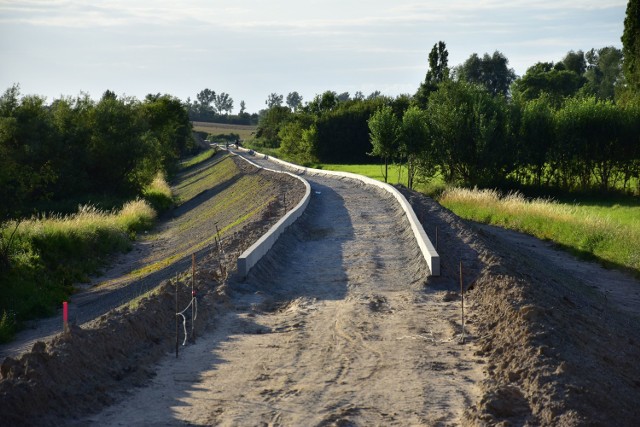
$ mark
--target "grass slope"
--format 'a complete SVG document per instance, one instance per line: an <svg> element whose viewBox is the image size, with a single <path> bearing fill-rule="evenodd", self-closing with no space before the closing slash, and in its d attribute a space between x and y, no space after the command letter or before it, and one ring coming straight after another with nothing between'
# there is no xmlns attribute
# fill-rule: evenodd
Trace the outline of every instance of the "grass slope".
<svg viewBox="0 0 640 427"><path fill-rule="evenodd" d="M541 199L528 200L519 194L502 195L493 190L448 189L438 201L444 206L463 218L519 231L556 243L579 256L598 260L606 266L630 270L635 275L640 277L640 203L623 205L614 203L607 205L603 202L596 205L587 205L560 203Z"/></svg>

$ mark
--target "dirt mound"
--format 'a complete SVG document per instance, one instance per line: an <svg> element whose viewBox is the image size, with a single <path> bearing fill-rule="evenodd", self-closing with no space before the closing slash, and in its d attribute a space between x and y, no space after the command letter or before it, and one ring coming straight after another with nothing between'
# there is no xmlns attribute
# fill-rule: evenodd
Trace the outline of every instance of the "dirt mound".
<svg viewBox="0 0 640 427"><path fill-rule="evenodd" d="M561 426L596 425L636 426L640 415L640 334L640 320L607 303L606 296L585 285L571 273L560 268L551 269L544 259L532 258L527 251L516 247L463 221L427 197L402 189L424 224L429 237L435 240L435 226L439 232L439 252L444 263L440 281L460 280L456 264L462 259L472 323L475 327L480 349L478 355L487 358L486 378L482 385L482 398L466 412L465 423L469 425L537 425Z"/></svg>

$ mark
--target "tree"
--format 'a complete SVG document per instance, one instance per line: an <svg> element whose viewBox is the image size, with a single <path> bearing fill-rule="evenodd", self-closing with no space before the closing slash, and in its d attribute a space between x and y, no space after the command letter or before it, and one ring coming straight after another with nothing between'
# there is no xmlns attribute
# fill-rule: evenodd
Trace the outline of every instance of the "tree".
<svg viewBox="0 0 640 427"><path fill-rule="evenodd" d="M426 169L428 168L427 163L430 156L428 145L429 138L428 119L424 111L415 106L407 108L402 119L399 149L402 154L407 160L407 185L409 189L413 189L414 179L416 175L418 164L418 159L422 156L426 160L425 165L425 173L428 173Z"/></svg>
<svg viewBox="0 0 640 427"><path fill-rule="evenodd" d="M332 91L326 91L320 95L316 95L313 100L306 105L305 110L310 113L318 115L333 110L339 103L336 92Z"/></svg>
<svg viewBox="0 0 640 427"><path fill-rule="evenodd" d="M263 139L265 146L269 148L278 148L280 145L280 139L278 135L281 128L288 120L292 114L290 109L287 107L275 105L264 112L260 119L256 132L256 137Z"/></svg>
<svg viewBox="0 0 640 427"><path fill-rule="evenodd" d="M623 56L621 50L611 46L602 48L597 50L593 49L587 52L585 56L588 64L585 74L586 82L582 89L583 92L588 95L593 95L602 100L614 98L616 88L620 81L622 73L622 62Z"/></svg>
<svg viewBox="0 0 640 427"><path fill-rule="evenodd" d="M514 82L513 89L516 94L526 101L536 99L546 92L551 98L552 102L556 105L561 105L566 97L572 96L576 94L586 81L584 77L566 69L564 63L560 62L556 64L549 62L539 62L528 68L524 76Z"/></svg>
<svg viewBox="0 0 640 427"><path fill-rule="evenodd" d="M265 103L269 109L273 107L278 107L282 105L283 101L283 95L280 95L276 93L271 93L268 97Z"/></svg>
<svg viewBox="0 0 640 427"><path fill-rule="evenodd" d="M220 113L225 113L228 115L233 109L233 100L229 94L223 92L215 96L214 102L216 110Z"/></svg>
<svg viewBox="0 0 640 427"><path fill-rule="evenodd" d="M208 113L213 112L211 105L216 99L216 92L211 90L207 88L197 93L196 97L199 103L199 114L205 115Z"/></svg>
<svg viewBox="0 0 640 427"><path fill-rule="evenodd" d="M447 182L458 182L468 185L494 185L513 168L513 150L508 149L509 143L507 101L502 97L493 97L487 90L480 86L461 81L449 81L440 85L437 91L431 95L427 111L431 124L431 149L437 157L438 168Z"/></svg>
<svg viewBox="0 0 640 427"><path fill-rule="evenodd" d="M286 98L286 103L295 113L298 109L302 104L303 97L296 91L289 93Z"/></svg>
<svg viewBox="0 0 640 427"><path fill-rule="evenodd" d="M337 100L340 102L345 102L350 100L350 96L349 92L344 92L342 93L337 95Z"/></svg>
<svg viewBox="0 0 640 427"><path fill-rule="evenodd" d="M566 70L571 71L579 75L583 75L587 69L587 65L584 52L581 49L576 52L572 50L567 53L562 62L564 65Z"/></svg>
<svg viewBox="0 0 640 427"><path fill-rule="evenodd" d="M370 138L373 148L370 154L383 158L385 163L384 179L386 184L388 178L388 161L394 154L397 148L397 144L399 135L399 123L397 118L394 114L390 106L383 106L372 115L368 122L370 133Z"/></svg>
<svg viewBox="0 0 640 427"><path fill-rule="evenodd" d="M498 95L507 96L511 83L516 80L515 70L508 68L508 60L500 51L496 51L490 56L486 52L482 58L479 58L477 54L472 54L463 64L456 68L457 79L473 83L483 85L494 96Z"/></svg>
<svg viewBox="0 0 640 427"><path fill-rule="evenodd" d="M428 57L429 69L415 96L415 98L419 106L426 107L428 100L430 94L436 90L439 84L449 79L448 54L445 42L440 41L434 45Z"/></svg>
<svg viewBox="0 0 640 427"><path fill-rule="evenodd" d="M626 11L626 16L624 22L624 29L622 37L624 61L623 64L623 71L628 89L634 94L640 94L640 0L629 0Z"/></svg>
<svg viewBox="0 0 640 427"><path fill-rule="evenodd" d="M245 113L246 109L246 105L244 100L241 100L240 105L240 109L239 114L242 115Z"/></svg>
<svg viewBox="0 0 640 427"><path fill-rule="evenodd" d="M365 99L364 93L360 91L356 91L353 97L353 99L357 101L361 101Z"/></svg>

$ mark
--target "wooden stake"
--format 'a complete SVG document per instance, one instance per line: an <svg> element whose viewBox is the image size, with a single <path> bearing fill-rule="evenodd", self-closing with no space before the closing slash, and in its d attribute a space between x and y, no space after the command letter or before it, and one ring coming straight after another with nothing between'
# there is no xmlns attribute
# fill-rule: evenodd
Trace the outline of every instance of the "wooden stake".
<svg viewBox="0 0 640 427"><path fill-rule="evenodd" d="M465 341L465 328L464 307L464 295L463 274L463 265L461 260L460 262L460 279L461 301L461 312L462 334L462 343L466 342Z"/></svg>
<svg viewBox="0 0 640 427"><path fill-rule="evenodd" d="M194 337L194 328L195 306L193 303L193 299L195 296L194 286L195 282L195 254L196 253L192 254L192 270L191 291L191 297L192 295L191 305L192 311L191 309L192 314L191 333L191 338L193 341Z"/></svg>
<svg viewBox="0 0 640 427"><path fill-rule="evenodd" d="M178 277L176 272L175 285L175 308L176 330L176 336L175 334L176 342L175 341L176 346L175 348L176 354L176 358L178 358L179 346L179 331L178 310Z"/></svg>

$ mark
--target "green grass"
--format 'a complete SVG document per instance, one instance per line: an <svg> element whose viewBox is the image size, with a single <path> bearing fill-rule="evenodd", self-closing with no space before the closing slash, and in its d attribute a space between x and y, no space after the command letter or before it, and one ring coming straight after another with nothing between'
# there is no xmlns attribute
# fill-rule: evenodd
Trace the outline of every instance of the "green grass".
<svg viewBox="0 0 640 427"><path fill-rule="evenodd" d="M216 153L216 149L207 149L194 156L184 160L180 162L179 168L182 170L187 169L193 166L200 164L214 156Z"/></svg>
<svg viewBox="0 0 640 427"><path fill-rule="evenodd" d="M502 195L494 190L472 190L455 188L445 191L439 201L444 206L463 218L516 230L553 242L586 259L596 259L604 265L629 271L640 278L640 201L621 204L610 202L602 202L595 204L562 203L541 199L528 200L519 194Z"/></svg>
<svg viewBox="0 0 640 427"><path fill-rule="evenodd" d="M34 218L17 223L11 221L0 228L0 304L0 341L9 341L23 321L51 314L73 291L73 283L85 280L102 265L107 255L114 252L127 250L130 246L130 237L152 226L157 212L145 201L137 200L126 204L117 212L103 211L91 206L83 206L73 215L58 215Z"/></svg>
<svg viewBox="0 0 640 427"><path fill-rule="evenodd" d="M172 191L165 178L164 174L159 172L157 175L148 187L144 189L143 194L144 199L147 200L156 211L161 212L168 210L173 206L174 202Z"/></svg>
<svg viewBox="0 0 640 427"><path fill-rule="evenodd" d="M347 164L321 164L315 167L325 170L340 171L354 173L369 177L380 181L384 181L384 165L370 164L361 165ZM428 181L420 182L415 182L414 189L429 195L438 194L444 190L445 186L444 182L438 177ZM407 185L407 168L395 165L389 165L388 172L388 183L393 184L399 184Z"/></svg>

